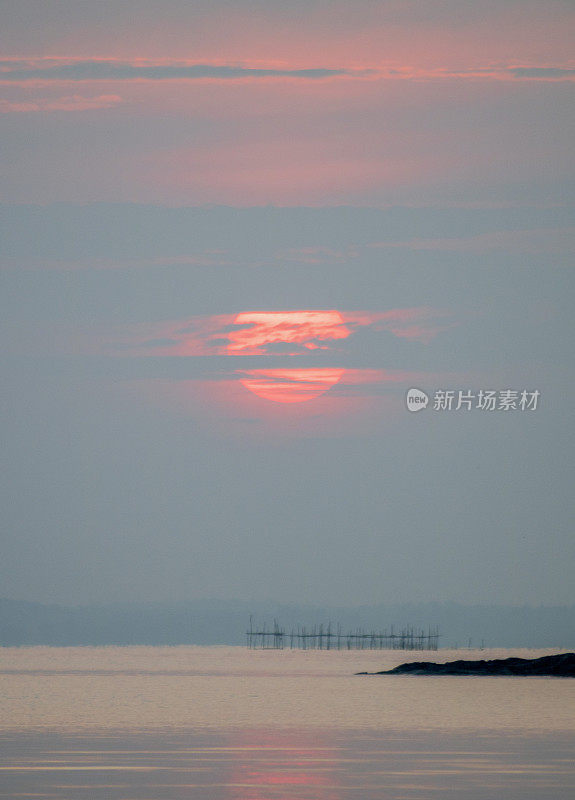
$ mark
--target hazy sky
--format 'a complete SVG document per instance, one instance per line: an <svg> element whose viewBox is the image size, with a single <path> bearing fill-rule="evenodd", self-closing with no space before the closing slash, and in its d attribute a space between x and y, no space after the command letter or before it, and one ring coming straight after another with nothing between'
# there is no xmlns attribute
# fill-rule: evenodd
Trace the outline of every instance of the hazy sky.
<svg viewBox="0 0 575 800"><path fill-rule="evenodd" d="M3 507L0 596L72 603L115 600L180 600L209 597L347 604L432 600L549 604L574 602L573 321L575 5L567 0L265 1L104 0L7 0L0 11L1 228L0 233ZM413 386L429 394L429 407L415 414L406 410L405 393ZM454 391L453 409L434 409L436 391ZM521 390L540 391L536 409L520 408ZM480 392L496 391L496 410L479 409ZM506 389L518 392L515 409L499 409ZM459 391L473 395L471 407L456 409Z"/></svg>

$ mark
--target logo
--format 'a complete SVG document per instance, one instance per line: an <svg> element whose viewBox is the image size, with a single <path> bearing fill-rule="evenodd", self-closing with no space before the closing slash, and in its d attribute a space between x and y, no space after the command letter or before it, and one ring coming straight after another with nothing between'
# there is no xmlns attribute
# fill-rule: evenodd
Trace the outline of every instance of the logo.
<svg viewBox="0 0 575 800"><path fill-rule="evenodd" d="M482 389L478 391L437 389L433 394L433 401L430 407L434 412L449 411L466 411L495 412L493 411L516 412L536 411L541 393L538 389L532 390L520 390L508 389L502 390ZM430 397L424 392L416 388L412 388L407 391L406 398L407 409L412 412L420 411L426 408L430 402Z"/></svg>
<svg viewBox="0 0 575 800"><path fill-rule="evenodd" d="M424 409L428 406L429 399L428 395L416 388L412 388L407 391L406 400L408 411L416 412Z"/></svg>

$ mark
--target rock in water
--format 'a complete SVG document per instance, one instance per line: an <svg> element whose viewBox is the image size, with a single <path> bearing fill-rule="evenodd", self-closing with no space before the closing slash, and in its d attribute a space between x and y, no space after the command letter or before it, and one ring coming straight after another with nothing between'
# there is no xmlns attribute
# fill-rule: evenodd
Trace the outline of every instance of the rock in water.
<svg viewBox="0 0 575 800"><path fill-rule="evenodd" d="M359 674L389 675L400 674L425 675L454 675L493 676L501 675L514 676L538 676L575 677L575 653L566 653L533 659L513 658L490 660L459 660L445 663L423 662L417 662L405 663L389 670L373 673L356 673Z"/></svg>

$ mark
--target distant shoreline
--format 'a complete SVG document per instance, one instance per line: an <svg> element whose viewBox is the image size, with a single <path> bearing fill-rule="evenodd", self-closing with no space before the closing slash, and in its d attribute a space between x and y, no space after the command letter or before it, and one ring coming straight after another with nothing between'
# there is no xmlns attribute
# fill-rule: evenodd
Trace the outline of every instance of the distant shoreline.
<svg viewBox="0 0 575 800"><path fill-rule="evenodd" d="M459 660L445 663L427 662L410 662L402 664L392 669L373 673L363 672L355 674L362 675L444 675L467 676L527 676L575 677L575 653L563 653L563 654L547 656L533 659L512 658L489 660Z"/></svg>

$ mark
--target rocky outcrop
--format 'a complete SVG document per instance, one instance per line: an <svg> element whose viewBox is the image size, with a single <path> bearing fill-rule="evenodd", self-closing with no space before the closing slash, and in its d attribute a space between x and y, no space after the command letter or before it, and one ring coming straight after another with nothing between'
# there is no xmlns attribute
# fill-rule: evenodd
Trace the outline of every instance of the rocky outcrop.
<svg viewBox="0 0 575 800"><path fill-rule="evenodd" d="M491 676L536 676L575 677L575 653L566 653L533 659L513 658L475 661L467 660L459 660L445 663L423 662L412 662L402 664L390 670L373 673L356 673L366 675L450 675Z"/></svg>

